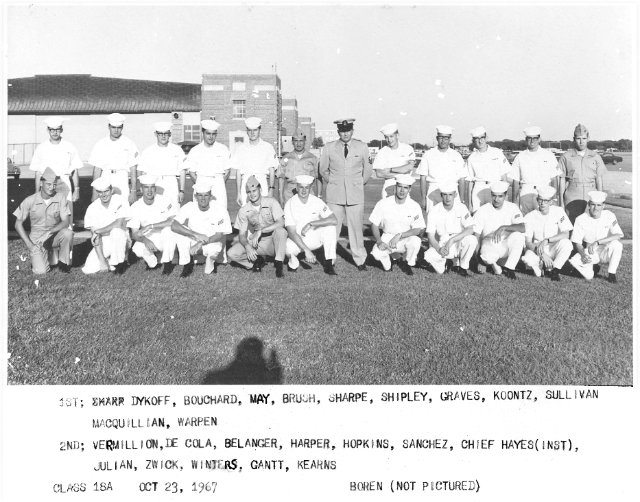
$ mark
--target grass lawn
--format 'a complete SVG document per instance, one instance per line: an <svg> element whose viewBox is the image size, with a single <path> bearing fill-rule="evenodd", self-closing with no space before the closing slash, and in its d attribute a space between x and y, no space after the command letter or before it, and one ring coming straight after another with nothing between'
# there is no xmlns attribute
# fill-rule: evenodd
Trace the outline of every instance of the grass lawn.
<svg viewBox="0 0 640 502"><path fill-rule="evenodd" d="M133 264L123 276L105 275L84 276L76 267L69 276L56 271L34 280L23 244L18 240L8 241L8 320L9 382L16 384L195 384L212 381L211 376L250 374L253 382L278 381L285 384L449 384L632 385L632 245L626 244L616 286L597 276L591 283L564 275L560 284L520 273L516 282L486 274L465 279L451 273L440 276L421 269L409 278L396 268L388 275L375 265L361 273L341 255L337 260L337 277L326 276L319 265L276 280L271 264L260 275L230 266L220 266L218 273L204 277L201 265L189 279L179 279L179 266L169 278L157 271L147 272L143 261ZM381 188L379 183L367 188L367 217ZM618 216L626 235L631 233L630 211L627 219ZM78 262L87 249L79 245L73 253ZM245 341L252 336L259 340L252 344Z"/></svg>

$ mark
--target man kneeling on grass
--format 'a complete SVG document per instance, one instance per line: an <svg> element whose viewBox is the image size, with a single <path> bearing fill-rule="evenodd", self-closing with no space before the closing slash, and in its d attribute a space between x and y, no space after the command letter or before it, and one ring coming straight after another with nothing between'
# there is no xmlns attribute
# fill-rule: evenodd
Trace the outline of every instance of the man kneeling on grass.
<svg viewBox="0 0 640 502"><path fill-rule="evenodd" d="M443 274L446 269L446 260L452 260L454 271L465 277L469 276L468 272L470 261L477 247L478 241L474 233L474 221L467 207L456 199L457 193L457 183L445 182L440 187L440 195L443 201L433 207L428 216L427 235L429 242L429 248L424 255L425 260L432 265L438 274Z"/></svg>
<svg viewBox="0 0 640 502"><path fill-rule="evenodd" d="M398 265L403 272L408 275L414 275L411 267L415 266L421 243L420 236L426 227L420 205L408 196L415 179L409 174L400 174L395 177L395 196L384 198L377 202L369 218L371 225L372 234L376 241L371 254L376 259L380 261L385 271L390 271L392 267L391 259L400 258Z"/></svg>
<svg viewBox="0 0 640 502"><path fill-rule="evenodd" d="M229 260L255 272L260 272L264 264L264 256L275 257L275 263L276 277L280 278L284 277L283 268L287 237L287 232L284 226L284 213L278 201L271 197L262 196L260 184L256 177L252 175L246 181L246 190L248 202L241 207L236 218L235 226L239 231L239 242L233 245L228 252Z"/></svg>
<svg viewBox="0 0 640 502"><path fill-rule="evenodd" d="M289 237L286 243L286 255L289 259L288 266L290 271L296 271L299 265L298 254L304 252L306 262L313 264L317 261L313 251L323 246L325 259L324 270L328 275L337 275L334 268L334 263L336 256L336 247L337 235L336 231L337 219L335 215L322 200L310 193L311 186L314 181L314 177L307 175L297 175L296 180L297 194L290 198L285 205L284 212L285 224Z"/></svg>
<svg viewBox="0 0 640 502"><path fill-rule="evenodd" d="M509 186L507 182L500 181L490 184L491 196L491 204L483 204L474 215L474 232L480 243L480 258L488 265L492 267L494 274L502 275L502 266L498 264L499 259L504 267L504 276L516 280L515 268L522 254L525 242L525 226L522 214L518 206L505 200L507 191Z"/></svg>
<svg viewBox="0 0 640 502"><path fill-rule="evenodd" d="M522 258L523 263L532 269L536 277L541 277L543 268L552 281L560 281L559 273L571 254L572 246L569 240L569 233L573 227L565 211L560 207L551 205L556 193L556 188L549 186L542 186L537 191L537 197L538 209L532 211L524 216L526 230L525 235L525 245L527 250Z"/></svg>
<svg viewBox="0 0 640 502"><path fill-rule="evenodd" d="M133 244L132 251L146 262L147 270L156 269L159 265L156 253L161 252L161 263L164 263L163 274L168 275L173 269L172 261L175 253L176 243L176 236L171 229L171 224L179 209L171 199L156 193L157 177L145 174L139 177L142 193L142 198L131 205L131 218L126 225L132 230Z"/></svg>
<svg viewBox="0 0 640 502"><path fill-rule="evenodd" d="M69 227L70 211L66 195L57 193L56 188L59 178L51 168L47 167L43 172L40 178L39 191L25 199L13 213L16 217L15 229L29 250L33 274L44 274L50 270L50 265L58 265L58 270L69 274L71 262L70 253L73 241L73 232ZM22 224L28 217L30 221L31 229L28 235Z"/></svg>
<svg viewBox="0 0 640 502"><path fill-rule="evenodd" d="M588 195L589 199L586 212L576 218L571 240L577 253L569 260L572 266L587 280L591 280L598 271L601 263L608 264L608 282L617 283L616 271L621 259L623 246L620 240L624 235L613 212L603 209L607 193L600 191L589 191Z"/></svg>
<svg viewBox="0 0 640 502"><path fill-rule="evenodd" d="M192 201L181 207L171 226L172 231L177 234L176 238L179 255L179 264L183 266L180 277L185 278L192 274L194 266L193 256L201 251L205 258L205 274L216 273L216 260L222 260L226 236L232 232L229 214L226 208L216 203L211 203L212 196L210 183L203 181L197 180L193 187L194 192L197 203Z"/></svg>
<svg viewBox="0 0 640 502"><path fill-rule="evenodd" d="M98 198L88 206L84 220L84 227L91 230L91 242L94 248L89 254L82 270L86 275L99 272L114 271L119 275L125 272L127 247L129 237L125 222L130 218L128 200L120 194L114 194L112 189L110 175L104 175L92 182L91 185L96 191Z"/></svg>

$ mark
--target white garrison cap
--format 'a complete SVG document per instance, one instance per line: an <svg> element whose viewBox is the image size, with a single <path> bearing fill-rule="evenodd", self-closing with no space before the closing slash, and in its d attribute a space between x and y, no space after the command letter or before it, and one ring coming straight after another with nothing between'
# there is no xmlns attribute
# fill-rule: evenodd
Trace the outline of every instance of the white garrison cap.
<svg viewBox="0 0 640 502"><path fill-rule="evenodd" d="M172 126L171 122L165 121L161 121L159 122L154 122L153 127L155 132L170 132L172 127Z"/></svg>
<svg viewBox="0 0 640 502"><path fill-rule="evenodd" d="M296 183L299 184L304 185L304 186L312 184L315 178L313 176L307 175L298 175L294 178L296 179Z"/></svg>
<svg viewBox="0 0 640 502"><path fill-rule="evenodd" d="M453 131L453 128L449 126L445 125L439 125L437 126L436 127L436 133L440 135L451 136Z"/></svg>
<svg viewBox="0 0 640 502"><path fill-rule="evenodd" d="M439 184L439 188L441 193L448 193L457 192L457 182L453 181L450 181Z"/></svg>
<svg viewBox="0 0 640 502"><path fill-rule="evenodd" d="M92 181L91 185L95 190L99 191L103 191L107 189L111 186L111 181L110 176L102 176Z"/></svg>
<svg viewBox="0 0 640 502"><path fill-rule="evenodd" d="M220 124L214 120L211 119L201 120L201 127L206 130L213 131L217 131L221 124Z"/></svg>
<svg viewBox="0 0 640 502"><path fill-rule="evenodd" d="M200 177L195 183L194 183L192 188L194 193L198 193L202 194L203 193L210 192L211 190L211 184L210 182L205 180Z"/></svg>
<svg viewBox="0 0 640 502"><path fill-rule="evenodd" d="M126 118L125 116L119 113L113 113L108 116L108 124L112 126L117 127L122 126Z"/></svg>
<svg viewBox="0 0 640 502"><path fill-rule="evenodd" d="M537 126L531 126L524 129L525 138L526 137L531 137L540 136L541 134L541 128Z"/></svg>
<svg viewBox="0 0 640 502"><path fill-rule="evenodd" d="M554 187L550 186L541 186L537 191L538 197L545 200L549 200L553 198L554 197L556 193L556 189Z"/></svg>
<svg viewBox="0 0 640 502"><path fill-rule="evenodd" d="M380 130L380 131L383 135L388 136L398 132L398 124L396 123L391 123L384 125Z"/></svg>
<svg viewBox="0 0 640 502"><path fill-rule="evenodd" d="M405 185L411 186L414 183L415 179L409 174L399 174L395 176L395 178L396 184Z"/></svg>
<svg viewBox="0 0 640 502"><path fill-rule="evenodd" d="M49 128L56 129L60 127L62 127L62 123L65 121L69 120L69 119L57 116L53 116L55 117L50 117L48 118L44 121L45 125Z"/></svg>
<svg viewBox="0 0 640 502"><path fill-rule="evenodd" d="M484 136L487 134L485 128L481 126L471 129L470 134L472 138L475 138Z"/></svg>
<svg viewBox="0 0 640 502"><path fill-rule="evenodd" d="M596 204L603 204L607 196L607 193L602 191L591 191L587 194L589 197L590 201L595 203Z"/></svg>
<svg viewBox="0 0 640 502"><path fill-rule="evenodd" d="M497 181L492 183L491 182L490 189L492 193L498 193L500 194L505 193L508 191L509 185L507 182L501 181Z"/></svg>
<svg viewBox="0 0 640 502"><path fill-rule="evenodd" d="M138 177L138 179L141 185L154 185L157 183L157 179L155 176L148 174L144 174Z"/></svg>
<svg viewBox="0 0 640 502"><path fill-rule="evenodd" d="M245 124L247 129L251 129L252 130L260 128L262 120L260 118L256 117L250 117L246 119L245 120Z"/></svg>

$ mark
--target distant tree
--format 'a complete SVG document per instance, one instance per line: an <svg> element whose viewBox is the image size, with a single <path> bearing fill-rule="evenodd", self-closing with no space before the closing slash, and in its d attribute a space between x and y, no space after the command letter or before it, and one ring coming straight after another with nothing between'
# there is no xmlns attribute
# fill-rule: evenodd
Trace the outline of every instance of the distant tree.
<svg viewBox="0 0 640 502"><path fill-rule="evenodd" d="M382 143L380 140L376 139L375 139L368 142L368 146L371 147L381 148L382 147Z"/></svg>
<svg viewBox="0 0 640 502"><path fill-rule="evenodd" d="M314 138L312 142L312 148L317 149L318 149L324 146L324 142L322 137L320 136L315 138Z"/></svg>
<svg viewBox="0 0 640 502"><path fill-rule="evenodd" d="M617 148L621 151L632 151L632 140L628 139L621 139L616 142L616 148Z"/></svg>

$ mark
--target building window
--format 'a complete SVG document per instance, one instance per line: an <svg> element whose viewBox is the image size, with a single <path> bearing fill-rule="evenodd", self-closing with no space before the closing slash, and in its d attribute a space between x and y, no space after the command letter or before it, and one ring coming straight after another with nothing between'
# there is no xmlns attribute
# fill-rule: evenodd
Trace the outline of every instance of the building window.
<svg viewBox="0 0 640 502"><path fill-rule="evenodd" d="M233 118L236 119L242 119L246 117L246 101L244 100L233 100Z"/></svg>
<svg viewBox="0 0 640 502"><path fill-rule="evenodd" d="M201 142L201 125L184 125L184 141L194 141Z"/></svg>
<svg viewBox="0 0 640 502"><path fill-rule="evenodd" d="M246 89L246 83L244 82L233 82L232 85L232 90L235 91L245 91Z"/></svg>

